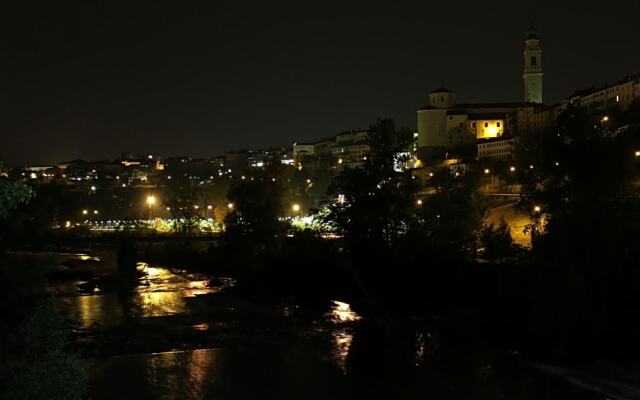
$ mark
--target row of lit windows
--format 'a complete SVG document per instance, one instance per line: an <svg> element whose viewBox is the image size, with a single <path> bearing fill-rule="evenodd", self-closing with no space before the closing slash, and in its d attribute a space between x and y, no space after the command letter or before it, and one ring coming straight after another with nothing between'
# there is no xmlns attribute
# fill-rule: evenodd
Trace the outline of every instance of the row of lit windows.
<svg viewBox="0 0 640 400"><path fill-rule="evenodd" d="M486 148L499 146L504 147L511 147L511 143L493 142L495 143L490 143L480 144L479 147L482 148Z"/></svg>
<svg viewBox="0 0 640 400"><path fill-rule="evenodd" d="M494 150L488 150L480 151L479 153L480 155L495 154L506 154L510 153L510 150L508 149L498 149Z"/></svg>

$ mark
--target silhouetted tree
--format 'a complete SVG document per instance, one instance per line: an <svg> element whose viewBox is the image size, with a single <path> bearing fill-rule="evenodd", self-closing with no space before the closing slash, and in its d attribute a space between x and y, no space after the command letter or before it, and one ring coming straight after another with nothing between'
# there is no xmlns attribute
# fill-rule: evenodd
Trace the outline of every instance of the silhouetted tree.
<svg viewBox="0 0 640 400"><path fill-rule="evenodd" d="M263 252L276 243L278 238L286 232L286 226L280 219L283 214L283 189L278 175L279 170L277 165L272 165L245 177L245 179L237 178L232 182L227 197L231 205L232 211L225 217L225 236L228 241L245 241L253 245L256 252Z"/></svg>
<svg viewBox="0 0 640 400"><path fill-rule="evenodd" d="M503 220L497 227L493 225L486 225L481 228L479 236L480 244L484 248L483 257L484 258L489 261L496 262L509 261L516 255L516 247L511 236L509 227L505 221Z"/></svg>
<svg viewBox="0 0 640 400"><path fill-rule="evenodd" d="M393 120L385 119L372 124L369 129L369 140L370 152L362 168L347 168L338 175L329 189L327 205L330 211L326 219L344 236L347 244L352 251L368 253L375 249L389 248L406 233L408 225L414 214L415 206L414 196L418 187L416 182L408 172L398 172L393 169L397 154L405 149L410 136L406 130L396 131Z"/></svg>
<svg viewBox="0 0 640 400"><path fill-rule="evenodd" d="M635 153L640 147L640 128L633 124L618 125L610 118L578 108L570 108L558 118L557 126L543 134L524 136L518 156L525 186L525 196L522 203L536 221L537 238L533 250L534 263L545 267L547 279L558 281L558 276L567 276L564 296L572 298L573 307L566 314L582 326L582 334L595 334L611 328L621 322L629 326L631 322L625 315L640 310L640 251L637 245L637 238L640 233L640 199L637 186L640 167L640 159ZM575 326L567 326L564 330L579 329ZM574 282L585 282L581 286ZM634 323L637 332L640 327ZM549 306L559 307L557 303Z"/></svg>
<svg viewBox="0 0 640 400"><path fill-rule="evenodd" d="M167 191L168 196L167 203L174 219L176 220L175 227L177 231L186 234L191 234L197 222L200 218L200 214L203 208L203 204L200 204L201 194L202 194L197 182L185 176L178 176L172 179Z"/></svg>
<svg viewBox="0 0 640 400"><path fill-rule="evenodd" d="M32 191L30 187L22 183L11 180L5 177L0 177L0 220L5 219L12 210L16 209L19 205L27 202L32 197ZM3 163L0 161L0 172L3 172Z"/></svg>
<svg viewBox="0 0 640 400"><path fill-rule="evenodd" d="M437 263L445 262L449 264L461 261L469 261L475 258L477 234L480 228L484 207L483 199L478 193L479 175L474 169L466 172L454 172L445 167L435 172L427 184L431 187L432 193L424 197L418 211L419 219L412 224L411 235L413 240L422 243L421 251L428 254L431 261Z"/></svg>

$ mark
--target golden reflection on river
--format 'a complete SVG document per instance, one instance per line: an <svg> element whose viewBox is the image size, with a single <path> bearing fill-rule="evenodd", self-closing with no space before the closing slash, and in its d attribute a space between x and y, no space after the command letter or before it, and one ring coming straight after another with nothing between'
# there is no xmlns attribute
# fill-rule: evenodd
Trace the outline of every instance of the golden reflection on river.
<svg viewBox="0 0 640 400"><path fill-rule="evenodd" d="M353 335L348 324L361 320L361 316L351 309L350 304L341 301L333 300L328 314L328 318L333 324L345 326L334 330L331 334L333 340L332 347L333 358L344 375L346 373L346 362L353 340Z"/></svg>
<svg viewBox="0 0 640 400"><path fill-rule="evenodd" d="M91 256L87 254L81 253L77 254L74 255L81 261L89 261L100 262L101 260L101 258L96 256Z"/></svg>
<svg viewBox="0 0 640 400"><path fill-rule="evenodd" d="M212 377L216 350L209 349L200 349L186 352L180 351L168 352L150 355L146 358L146 376L147 384L157 389L164 399L167 393L180 394L180 398L195 399L202 399L206 397L206 386Z"/></svg>
<svg viewBox="0 0 640 400"><path fill-rule="evenodd" d="M198 274L175 273L166 268L152 267L145 263L138 263L138 270L142 275L134 287L114 289L105 291L96 287L89 294L85 288L82 295L79 289L88 282L77 281L74 287L66 288L62 286L58 289L58 293L67 293L61 297L62 306L70 308L70 314L75 316L80 328L88 329L95 325L111 325L126 318L155 317L175 315L189 312L188 299L194 297L218 292L225 287L231 286L235 283L231 279L219 278L218 286L209 286L209 280Z"/></svg>
<svg viewBox="0 0 640 400"><path fill-rule="evenodd" d="M332 335L334 343L333 344L333 352L335 360L342 373L346 375L347 370L346 365L348 355L352 344L353 338L353 334L348 331L349 330L343 329L345 330L338 330L333 332Z"/></svg>
<svg viewBox="0 0 640 400"><path fill-rule="evenodd" d="M330 317L331 321L335 323L354 322L360 320L361 318L357 313L352 310L350 304L341 301L333 300L332 305L330 311Z"/></svg>

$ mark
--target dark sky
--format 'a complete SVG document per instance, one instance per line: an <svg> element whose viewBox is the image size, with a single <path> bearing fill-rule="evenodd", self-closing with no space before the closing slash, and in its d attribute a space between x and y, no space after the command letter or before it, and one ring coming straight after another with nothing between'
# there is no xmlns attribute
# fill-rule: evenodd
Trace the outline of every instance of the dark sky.
<svg viewBox="0 0 640 400"><path fill-rule="evenodd" d="M80 2L50 1L41 3L22 1L1 11L0 65L0 157L10 165L54 163L74 158L99 159L115 158L123 151L209 158L230 149L289 145L295 141L309 141L350 129L366 127L378 117L394 117L399 124L415 129L415 110L425 103L427 92L442 84L457 91L459 102L520 101L523 39L530 22L535 21L542 39L545 73L545 102L552 103L576 90L640 72L640 51L638 47L640 4L637 0L600 2L593 6L584 1L525 2L513 1L337 1L256 2L212 0L200 3L176 0L172 2Z"/></svg>

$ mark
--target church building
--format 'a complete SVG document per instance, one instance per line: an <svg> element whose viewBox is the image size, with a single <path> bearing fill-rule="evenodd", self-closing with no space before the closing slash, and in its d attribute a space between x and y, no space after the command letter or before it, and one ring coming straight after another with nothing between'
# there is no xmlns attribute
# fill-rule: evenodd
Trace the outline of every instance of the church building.
<svg viewBox="0 0 640 400"><path fill-rule="evenodd" d="M543 99L543 82L542 51L536 30L532 27L526 35L524 55L523 82L523 101L510 103L494 103L460 104L456 102L456 93L445 88L436 89L429 94L427 106L417 110L418 147L421 159L427 159L441 155L452 149L461 145L474 145L479 142L496 141L511 135L518 124L516 117L518 111L524 108L535 109L542 107Z"/></svg>

